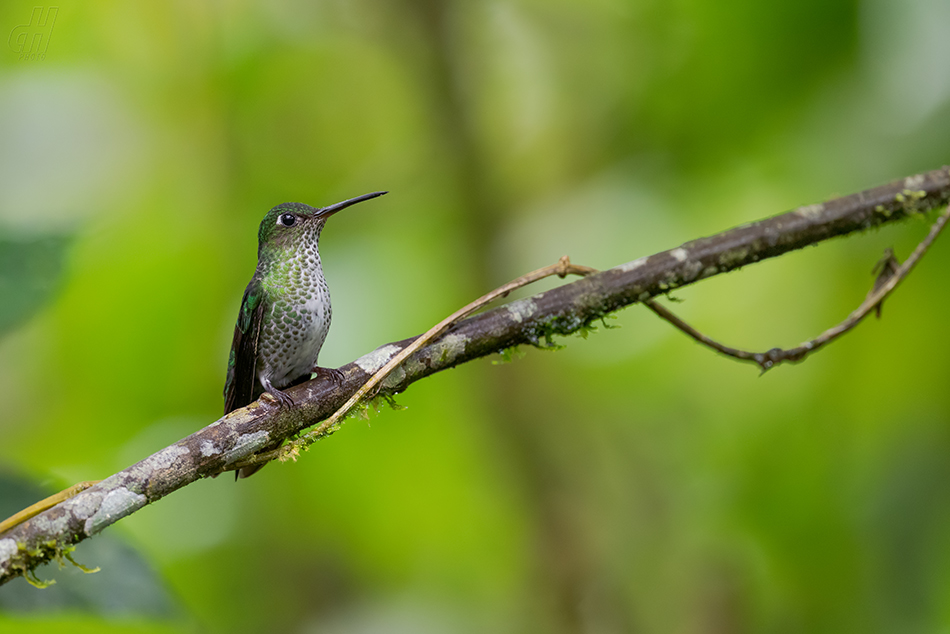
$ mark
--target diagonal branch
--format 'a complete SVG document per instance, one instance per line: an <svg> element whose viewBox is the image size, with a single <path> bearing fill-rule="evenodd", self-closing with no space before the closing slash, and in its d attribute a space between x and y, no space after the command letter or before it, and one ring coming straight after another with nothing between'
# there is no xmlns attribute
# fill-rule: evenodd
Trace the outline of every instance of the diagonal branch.
<svg viewBox="0 0 950 634"><path fill-rule="evenodd" d="M645 257L465 319L411 356L380 385L385 393L398 393L414 382L439 371L521 344L537 345L555 335L568 335L624 306L645 301L679 287L812 244L915 215L950 201L950 168L944 168L821 204L811 205ZM196 480L213 475L269 445L272 439L289 437L327 418L394 356L415 338L385 345L341 368L343 379L336 383L318 378L289 390L296 404L289 408L277 408L257 402L231 413L199 431L0 535L0 584L33 569L39 564L67 554L72 546L135 511Z"/></svg>

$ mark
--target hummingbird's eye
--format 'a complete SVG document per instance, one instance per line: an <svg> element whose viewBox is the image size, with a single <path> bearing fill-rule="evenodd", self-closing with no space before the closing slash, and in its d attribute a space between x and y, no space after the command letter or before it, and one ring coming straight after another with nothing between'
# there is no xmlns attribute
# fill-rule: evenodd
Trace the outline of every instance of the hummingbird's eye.
<svg viewBox="0 0 950 634"><path fill-rule="evenodd" d="M281 215L278 219L278 224L287 227L293 226L296 222L297 219L295 215L290 213L286 213Z"/></svg>

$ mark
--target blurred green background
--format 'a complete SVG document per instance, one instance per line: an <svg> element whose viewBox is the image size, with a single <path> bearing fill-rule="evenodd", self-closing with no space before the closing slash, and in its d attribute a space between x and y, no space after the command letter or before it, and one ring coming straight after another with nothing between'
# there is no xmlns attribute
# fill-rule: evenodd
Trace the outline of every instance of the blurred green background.
<svg viewBox="0 0 950 634"><path fill-rule="evenodd" d="M323 205L381 188L392 194L333 218L321 245L335 313L321 364L340 366L386 342L416 334L481 293L568 253L575 262L604 269L742 223L943 165L950 147L950 5L943 0L622 1L618 0L89 2L60 3L44 59L19 60L14 38L0 54L0 497L8 511L77 481L105 477L218 418L225 364L240 296L255 266L257 224L271 206L287 200ZM0 632L399 632L935 632L950 629L950 343L940 327L949 312L950 243L943 237L887 305L883 314L802 364L764 375L702 349L638 306L619 313L615 328L501 366L482 360L427 379L397 398L407 409L352 423L292 465L275 465L236 485L229 477L198 482L120 522L76 551L78 561L104 569L92 577L48 565L37 572L60 583L42 592L19 580L0 588ZM728 344L757 349L794 345L844 318L871 287L870 268L888 245L903 259L928 229L922 220L823 245L677 291L679 315ZM34 3L12 0L0 4L0 36L29 21Z"/></svg>

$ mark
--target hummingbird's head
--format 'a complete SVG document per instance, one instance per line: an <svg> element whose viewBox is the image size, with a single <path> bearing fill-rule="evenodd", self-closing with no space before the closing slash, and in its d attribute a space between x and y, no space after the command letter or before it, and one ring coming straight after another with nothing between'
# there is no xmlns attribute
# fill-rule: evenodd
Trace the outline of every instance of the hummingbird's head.
<svg viewBox="0 0 950 634"><path fill-rule="evenodd" d="M266 246L270 246L281 249L291 248L300 243L318 240L327 219L335 213L352 205L388 193L382 190L343 201L327 207L317 208L301 203L284 203L276 206L267 213L259 228L259 250Z"/></svg>

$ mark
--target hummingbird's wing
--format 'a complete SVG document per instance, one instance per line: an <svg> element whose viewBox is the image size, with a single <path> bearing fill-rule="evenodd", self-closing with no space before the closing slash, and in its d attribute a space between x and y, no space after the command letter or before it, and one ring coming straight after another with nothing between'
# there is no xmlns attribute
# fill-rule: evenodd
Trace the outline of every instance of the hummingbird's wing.
<svg viewBox="0 0 950 634"><path fill-rule="evenodd" d="M255 384L257 380L256 364L257 360L257 351L262 320L265 307L264 293L259 279L255 277L245 290L235 329L228 363L227 376L224 392L225 402L225 414L249 404L254 400Z"/></svg>

